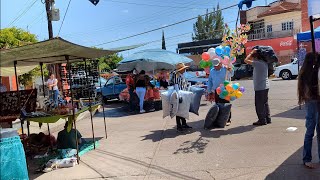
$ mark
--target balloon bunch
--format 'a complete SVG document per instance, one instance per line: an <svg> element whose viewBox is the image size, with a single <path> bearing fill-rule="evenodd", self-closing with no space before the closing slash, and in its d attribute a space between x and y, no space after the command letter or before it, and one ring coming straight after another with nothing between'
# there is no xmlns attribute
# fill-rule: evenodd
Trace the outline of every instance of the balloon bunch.
<svg viewBox="0 0 320 180"><path fill-rule="evenodd" d="M245 88L238 83L232 83L229 81L224 81L224 84L221 84L216 90L217 93L221 99L224 99L228 101L233 101L238 98L242 97L243 93L245 92Z"/></svg>
<svg viewBox="0 0 320 180"><path fill-rule="evenodd" d="M203 68L206 72L208 74L210 73L210 69L213 66L211 60L218 58L222 64L227 65L225 66L233 67L233 65L236 61L236 56L238 55L242 55L244 52L244 48L245 50L244 44L247 43L248 39L247 35L245 33L249 31L250 29L250 25L240 25L232 34L228 25L225 25L225 29L223 38L222 39L222 45L219 46L215 48L210 48L207 52L203 52L201 58L202 56L202 59L199 64L201 68Z"/></svg>

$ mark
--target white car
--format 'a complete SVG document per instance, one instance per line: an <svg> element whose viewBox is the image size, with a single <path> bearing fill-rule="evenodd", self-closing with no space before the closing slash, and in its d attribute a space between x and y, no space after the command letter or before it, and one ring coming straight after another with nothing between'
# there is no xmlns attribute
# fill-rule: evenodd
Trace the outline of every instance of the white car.
<svg viewBox="0 0 320 180"><path fill-rule="evenodd" d="M284 80L294 79L297 78L299 72L298 67L298 60L297 58L293 58L292 60L291 58L291 63L283 65L276 67L274 74L276 77L280 77Z"/></svg>

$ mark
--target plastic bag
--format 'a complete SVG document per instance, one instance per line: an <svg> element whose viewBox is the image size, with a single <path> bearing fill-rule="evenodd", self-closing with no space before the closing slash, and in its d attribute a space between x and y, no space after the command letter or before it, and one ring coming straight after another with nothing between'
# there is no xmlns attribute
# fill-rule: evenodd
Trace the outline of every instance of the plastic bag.
<svg viewBox="0 0 320 180"><path fill-rule="evenodd" d="M193 97L191 101L189 112L191 112L197 115L199 115L199 109L201 101L201 98L204 93L205 90L202 88L194 87L190 87L190 91L193 93Z"/></svg>
<svg viewBox="0 0 320 180"><path fill-rule="evenodd" d="M189 119L189 113L191 101L193 98L194 94L192 92L186 91L180 91L182 90L178 91L179 99L182 98L182 102L178 104L178 110L176 116L178 116L182 117L186 119Z"/></svg>

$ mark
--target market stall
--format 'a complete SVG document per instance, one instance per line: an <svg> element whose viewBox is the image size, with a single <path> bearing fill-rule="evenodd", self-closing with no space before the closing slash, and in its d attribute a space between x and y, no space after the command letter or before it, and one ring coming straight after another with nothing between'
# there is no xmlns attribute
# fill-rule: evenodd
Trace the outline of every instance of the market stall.
<svg viewBox="0 0 320 180"><path fill-rule="evenodd" d="M13 115L17 118L20 117L22 125L24 121L31 122L46 123L48 126L49 137L50 135L49 123L54 123L60 120L64 120L68 121L68 129L71 129L71 124L74 124L75 131L77 130L76 121L83 113L87 111L90 113L90 117L92 130L92 139L95 143L95 138L93 122L93 113L102 106L100 103L94 103L93 94L91 91L87 94L88 100L87 106L75 107L74 94L75 93L74 89L75 79L72 74L74 70L70 63L77 62L84 62L84 66L86 86L90 88L95 81L89 79L88 67L93 64L91 61L89 66L87 62L91 59L97 58L129 49L135 48L135 46L127 47L129 48L124 47L120 49L106 50L84 47L67 41L61 38L52 39L28 45L10 49L1 50L1 60L0 62L1 70L6 70L6 72L12 72L12 67L16 77L17 91L15 94L15 100L13 103L12 98L6 96L5 93L1 93L1 96L4 100L4 102L10 101L11 106L13 106L20 112ZM69 88L67 89L62 89L69 92L64 93L64 99L69 97L71 106L58 106L58 111L51 111L48 107L46 112L42 111L35 111L34 107L30 109L28 103L33 102L31 99L35 99L32 95L33 91L27 95L22 94L25 91L20 91L18 86L19 82L17 77L20 69L24 67L32 67L40 65L42 74L43 90L44 88L43 73L42 68L43 64L55 64L59 63L67 63L67 72L65 73L64 82L68 82ZM104 120L105 134L107 139L107 126L105 117L104 106L102 105ZM77 150L77 159L79 163L79 153L77 137L76 134ZM1 113L5 113L4 104L1 108ZM23 135L24 133L23 126L21 126ZM100 73L99 68L95 72ZM96 77L101 77L98 73ZM27 122L27 128L30 125ZM25 103L23 99L27 99ZM30 133L28 128L28 135ZM24 98L25 96L29 98Z"/></svg>

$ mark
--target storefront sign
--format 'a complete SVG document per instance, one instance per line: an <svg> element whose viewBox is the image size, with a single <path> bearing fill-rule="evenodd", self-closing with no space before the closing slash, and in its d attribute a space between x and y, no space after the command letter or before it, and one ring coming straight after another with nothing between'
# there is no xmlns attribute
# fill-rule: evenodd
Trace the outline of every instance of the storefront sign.
<svg viewBox="0 0 320 180"><path fill-rule="evenodd" d="M309 16L312 16L320 14L320 0L308 0L308 12Z"/></svg>
<svg viewBox="0 0 320 180"><path fill-rule="evenodd" d="M257 40L249 41L245 44L246 48L246 54L248 54L253 50L251 49L255 46L261 45L259 46L270 46L275 50L273 51L277 52L285 50L291 50L295 51L297 49L297 45L296 40L292 37L286 37L284 38L266 39L261 40Z"/></svg>

